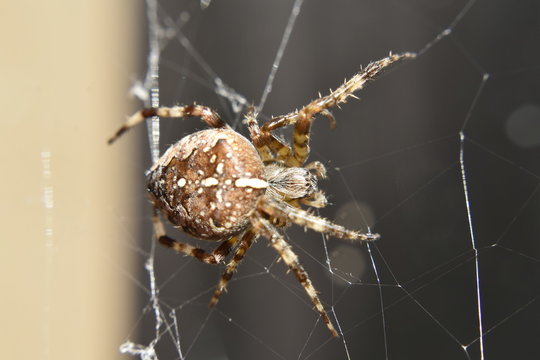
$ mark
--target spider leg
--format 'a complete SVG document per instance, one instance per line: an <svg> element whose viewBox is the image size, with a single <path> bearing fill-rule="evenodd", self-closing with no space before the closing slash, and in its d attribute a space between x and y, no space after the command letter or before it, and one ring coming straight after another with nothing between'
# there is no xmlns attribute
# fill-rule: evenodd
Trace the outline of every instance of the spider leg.
<svg viewBox="0 0 540 360"><path fill-rule="evenodd" d="M289 166L300 166L307 158L309 154L309 146L308 146L311 124L314 115L321 113L330 119L331 125L335 125L335 119L326 109L346 102L347 98L353 95L354 92L363 88L366 83L371 80L385 68L400 60L413 58L417 55L413 53L403 53L401 54L391 54L387 57L369 64L354 76L328 95L314 100L301 109L282 116L276 117L271 119L260 127L261 137L270 137L271 131L284 126L295 125L293 140L293 154L288 159L286 163Z"/></svg>
<svg viewBox="0 0 540 360"><path fill-rule="evenodd" d="M252 141L259 153L264 163L265 162L269 162L274 160L283 161L290 157L292 153L291 147L272 134L269 136L263 136L261 132L256 118L256 114L254 114L254 110L252 107L246 115L246 121ZM276 154L276 158L272 153Z"/></svg>
<svg viewBox="0 0 540 360"><path fill-rule="evenodd" d="M141 110L130 116L127 120L108 141L108 144L112 144L115 141L128 130L142 122L146 119L155 116L173 118L180 118L190 116L200 117L207 125L216 128L225 128L227 125L223 122L218 114L213 110L207 107L198 105L191 105L187 106L162 107L156 108L146 108Z"/></svg>
<svg viewBox="0 0 540 360"><path fill-rule="evenodd" d="M238 266L244 257L245 254L252 244L255 238L255 234L253 229L248 229L244 234L241 239L238 248L235 250L233 258L229 261L216 289L209 303L209 307L215 306L218 301L221 294L225 290L228 283L232 277Z"/></svg>
<svg viewBox="0 0 540 360"><path fill-rule="evenodd" d="M327 176L327 172L325 167L321 162L317 161L313 161L305 165L304 167L312 172L317 178L321 179L325 179Z"/></svg>
<svg viewBox="0 0 540 360"><path fill-rule="evenodd" d="M252 216L252 221L255 227L268 238L272 246L278 253L285 263L294 274L305 290L329 330L334 338L339 336L328 316L307 273L299 261L297 256L293 251L290 246L279 233L276 228L271 225L267 220L256 215Z"/></svg>
<svg viewBox="0 0 540 360"><path fill-rule="evenodd" d="M300 199L300 202L305 205L317 208L325 208L328 203L326 197L323 192L319 190L310 195L310 196ZM299 205L295 207L299 208Z"/></svg>
<svg viewBox="0 0 540 360"><path fill-rule="evenodd" d="M260 129L257 121L254 107L250 107L247 112L245 116L245 121L249 130L251 139L261 158L263 162L268 162L274 159L274 157L267 145L268 144L258 141L254 140L260 138Z"/></svg>
<svg viewBox="0 0 540 360"><path fill-rule="evenodd" d="M374 234L370 232L366 233L362 233L357 231L347 229L324 218L313 215L304 210L295 207L290 205L285 202L273 200L267 197L263 197L259 203L259 209L271 217L279 219L287 219L296 224L324 234L328 234L337 238L365 241L372 241L380 239L380 234Z"/></svg>
<svg viewBox="0 0 540 360"><path fill-rule="evenodd" d="M191 245L179 242L167 236L164 229L163 223L156 212L152 218L152 221L156 238L162 245L172 249L179 253L191 256L207 264L218 264L228 255L231 249L236 243L238 241L238 237L232 237L224 241L210 253L209 253L202 249L191 246Z"/></svg>
<svg viewBox="0 0 540 360"><path fill-rule="evenodd" d="M292 151L289 145L288 145L274 135L272 134L268 146L272 152L273 151L276 155L276 159L281 161L285 161L287 159L291 157Z"/></svg>

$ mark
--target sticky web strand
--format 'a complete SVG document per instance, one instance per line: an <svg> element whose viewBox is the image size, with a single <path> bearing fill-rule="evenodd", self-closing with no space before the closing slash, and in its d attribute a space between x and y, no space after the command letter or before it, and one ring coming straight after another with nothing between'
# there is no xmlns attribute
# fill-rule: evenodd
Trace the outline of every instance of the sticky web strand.
<svg viewBox="0 0 540 360"><path fill-rule="evenodd" d="M464 157L464 147L465 135L463 131L465 128L471 116L472 112L476 105L479 96L489 77L488 74L484 74L480 85L471 105L470 109L466 116L460 135L460 149L459 158L463 188L467 213L471 242L472 247L475 255L475 276L477 307L479 339L480 347L480 355L482 360L484 359L484 349L482 311L482 307L480 281L480 275L478 251L474 234L472 216L469 197L469 190L467 184L466 167Z"/></svg>
<svg viewBox="0 0 540 360"><path fill-rule="evenodd" d="M144 101L153 108L158 108L160 104L159 97L159 67L161 51L161 41L163 37L163 30L159 23L158 14L158 5L157 0L146 0L148 18L149 40L149 44L148 67L144 83L144 88L150 90L149 104L147 99ZM150 143L151 156L152 162L156 162L159 158L159 116L151 117L148 131Z"/></svg>
<svg viewBox="0 0 540 360"><path fill-rule="evenodd" d="M477 247L472 219L471 201L469 197L470 190L467 181L468 172L465 161L465 143L474 141L465 136L466 128L480 96L489 77L484 73L483 78L463 122L460 134L460 141L459 160L437 175L444 176L459 163L468 221L475 268L478 326L478 340L480 344L480 357L484 358L484 346L483 339L484 335L496 328L504 321L528 306L533 305L537 298L528 302L502 321L490 327L484 334L482 316L483 311L481 297L481 278L479 268L479 248ZM155 312L156 322L156 336L148 352L143 355L156 357L142 357L146 347L132 347L132 354L140 356L145 359L157 358L153 348L164 333L159 329L164 326L173 330L171 334L179 353L180 358L183 358L178 327L178 315L173 307L169 315L172 319L172 323L163 324L163 314L160 307L159 288L165 286L165 282L157 286L153 268L154 249L152 244L151 252L152 266L148 267L151 287L151 302ZM191 54L198 64L205 69L215 85L214 92L232 104L235 113L247 104L244 97L228 86L218 77L182 33L176 29L176 37L187 52ZM273 80L278 69L295 21L300 11L302 1L296 1L293 5L288 24L282 37L282 41L278 50L261 99L259 105L261 110L271 92ZM446 38L450 38L453 30L477 1L468 1L448 27L439 33L435 38L420 49L419 54L424 55L432 50L434 46ZM382 289L385 284L380 281L377 264L369 248L369 254L379 287L380 313L383 326L384 347L385 357L388 357L388 350L387 327L384 312L392 307L394 303L384 305ZM458 344L462 344L444 323L438 320L436 316L415 297L415 291L408 292L394 275L395 284L405 293L405 298L413 300L418 306L426 314ZM240 323L231 319L224 313L219 311L220 315L228 319L238 328L250 336L257 342L272 352L279 358L287 358L283 354L252 333ZM423 192L437 179L436 176L394 207L383 217L391 215L402 205L407 203L418 194ZM358 164L349 162L343 166L334 169L340 176L345 186L349 186L349 181L341 170ZM347 358L354 358L350 353L346 340L347 330L342 331L340 326L340 331L343 335L343 347ZM466 51L460 48L470 63L478 69L483 71L472 56ZM151 132L158 141L152 141L152 152L159 146L159 134L153 126ZM298 358L300 359L311 338L311 332L301 348ZM330 256L324 243L329 272L334 274L330 262ZM209 312L207 318L199 329L195 339L199 337L212 312ZM303 297L292 288L283 283L285 288L299 298ZM333 300L331 310L339 327L340 321L334 309L335 304ZM304 358L311 358L322 347L318 347ZM477 340L462 346L468 357L468 347ZM523 209L533 197L536 190L529 197L522 207ZM408 149L399 149L394 154L401 154ZM384 267L390 271L390 265L383 261ZM353 191L349 187L350 196L355 199ZM187 355L196 340L188 346ZM312 329L312 333L319 322L318 319ZM159 93L154 91L154 98L158 98ZM268 274L265 270L255 275ZM361 223L367 224L366 219L361 219ZM199 293L196 297L203 295L207 291ZM303 300L306 306L310 306L309 302ZM276 281L281 282L279 278L273 277ZM386 154L382 158L392 155ZM172 274L169 279L175 278ZM235 282L244 278L240 277ZM431 283L427 281L424 285Z"/></svg>
<svg viewBox="0 0 540 360"><path fill-rule="evenodd" d="M269 74L267 80L265 87L257 108L257 113L260 113L264 107L268 96L272 90L272 86L277 72L279 67L284 53L288 43L293 29L296 21L300 12L302 6L303 0L295 0L290 16L288 21L280 44L278 49Z"/></svg>
<svg viewBox="0 0 540 360"><path fill-rule="evenodd" d="M376 278L379 285L379 297L381 312L381 321L383 325L384 352L386 360L388 358L388 354L387 333L384 308L385 308L383 298L382 287L380 286L381 282L374 259L372 254L370 244L366 244L369 254L372 266L375 273Z"/></svg>
<svg viewBox="0 0 540 360"><path fill-rule="evenodd" d="M135 84L135 89L132 89L132 93L140 96L145 105L155 108L159 107L159 67L161 51L161 43L163 32L158 19L158 4L157 0L146 0L147 13L149 37L149 53L147 59L147 69L142 91L139 84ZM147 346L134 343L128 340L120 346L120 352L138 356L143 360L153 360L158 359L155 349L156 344L160 338L160 333L163 322L163 317L159 302L154 269L155 249L155 242L152 241L150 253L145 265L150 281L150 299L154 313L155 323L155 337ZM159 158L159 117L156 116L151 118L148 124L148 135L152 162L156 162ZM146 96L149 92L150 96Z"/></svg>

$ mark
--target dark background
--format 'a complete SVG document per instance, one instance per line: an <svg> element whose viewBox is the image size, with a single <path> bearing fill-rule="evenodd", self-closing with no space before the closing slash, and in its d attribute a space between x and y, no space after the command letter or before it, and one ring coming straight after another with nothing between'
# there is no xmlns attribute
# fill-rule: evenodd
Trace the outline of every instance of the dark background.
<svg viewBox="0 0 540 360"><path fill-rule="evenodd" d="M331 202L320 214L357 229L370 224L383 238L371 247L379 282L366 246L333 239L324 240L319 234L292 227L286 232L328 310L332 305L344 335L341 339L332 339L302 289L262 238L254 245L215 310L210 311L206 305L224 267L206 265L159 247L155 255L156 279L164 312L175 311L183 354L187 359L335 359L339 358L366 359L480 359L480 349L476 285L480 288L485 359L532 358L540 356L537 344L540 320L539 211L540 81L540 5L538 1L482 0L472 2L447 0L361 1L304 1L261 119L291 111L339 84L369 62L395 52L426 50L415 60L395 67L358 94L361 100L353 100L333 111L339 126L331 131L325 119L317 120L313 128L311 160L321 160L329 169L329 179L321 183ZM240 115L232 110L228 101L214 92L214 75L205 71L180 40L185 36L216 75L252 103L259 101L292 8L292 1L214 1L202 12L197 1L160 1L159 17L162 25L177 23L176 34L164 46L160 68L160 103L168 105L198 103L213 107L230 123L246 134ZM144 171L151 165L143 126L136 131L141 139L140 197L142 220L139 282L149 286L144 266L151 240L150 209L144 193ZM206 126L199 120L162 120L161 151L184 135ZM155 337L154 318L146 291L138 297L141 320L136 326L135 342L147 344ZM155 346L160 359L177 359L174 339L165 331ZM210 249L213 244L200 243L170 229L172 237ZM452 34L426 48L446 28L452 28ZM460 155L463 161L469 202L465 200ZM325 245L335 271L333 277L326 266ZM141 46L147 43L145 28L141 24ZM477 251L472 246L470 220ZM137 56L146 58L146 49Z"/></svg>

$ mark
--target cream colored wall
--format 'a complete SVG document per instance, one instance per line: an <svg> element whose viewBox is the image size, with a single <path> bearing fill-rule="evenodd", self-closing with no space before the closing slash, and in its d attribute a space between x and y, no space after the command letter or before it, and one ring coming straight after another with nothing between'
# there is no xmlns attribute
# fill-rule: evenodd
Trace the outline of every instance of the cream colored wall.
<svg viewBox="0 0 540 360"><path fill-rule="evenodd" d="M4 0L0 6L0 88L1 124L0 159L2 179L0 190L1 227L0 254L0 346L3 359L103 359L126 358L118 353L118 346L129 335L133 322L131 318L132 283L128 277L132 269L132 252L126 244L128 231L118 221L123 216L129 218L134 210L122 207L123 199L133 193L130 178L134 171L126 160L135 145L133 139L123 139L123 144L113 149L105 145L107 138L128 112L126 92L135 73L136 35L141 33L138 20L141 1L127 0L30 1Z"/></svg>

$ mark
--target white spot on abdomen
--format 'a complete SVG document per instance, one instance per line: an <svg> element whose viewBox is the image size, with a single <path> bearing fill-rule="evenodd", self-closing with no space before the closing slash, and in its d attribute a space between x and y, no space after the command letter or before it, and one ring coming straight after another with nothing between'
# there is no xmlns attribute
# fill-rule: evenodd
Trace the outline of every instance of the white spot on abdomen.
<svg viewBox="0 0 540 360"><path fill-rule="evenodd" d="M258 189L263 189L268 187L268 182L264 180L256 178L238 178L240 179L235 180L235 186L238 187L246 187Z"/></svg>
<svg viewBox="0 0 540 360"><path fill-rule="evenodd" d="M203 186L208 187L214 186L218 185L219 181L215 178L213 177L209 177L207 178L202 180L201 183Z"/></svg>

